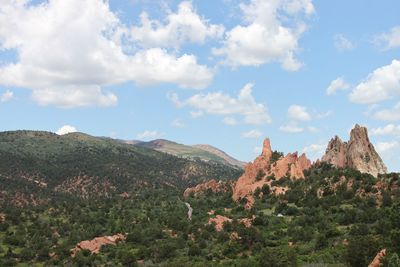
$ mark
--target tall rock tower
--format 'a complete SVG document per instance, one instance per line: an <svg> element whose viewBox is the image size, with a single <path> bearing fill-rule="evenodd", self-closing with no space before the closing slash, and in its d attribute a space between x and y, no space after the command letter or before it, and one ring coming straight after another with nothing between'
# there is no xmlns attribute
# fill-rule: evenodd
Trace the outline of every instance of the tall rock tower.
<svg viewBox="0 0 400 267"><path fill-rule="evenodd" d="M385 165L369 139L367 129L356 124L354 128L351 130L349 142L343 142L339 137L335 136L329 143L324 156L323 156L321 161L329 163L341 168L346 167L356 169L363 173L368 173L376 177L379 174L387 173L387 169Z"/></svg>

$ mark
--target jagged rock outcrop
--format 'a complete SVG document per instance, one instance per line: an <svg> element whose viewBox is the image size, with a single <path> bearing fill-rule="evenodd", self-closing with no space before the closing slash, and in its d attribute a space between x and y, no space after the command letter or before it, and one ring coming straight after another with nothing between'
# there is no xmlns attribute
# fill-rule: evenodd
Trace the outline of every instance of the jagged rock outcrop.
<svg viewBox="0 0 400 267"><path fill-rule="evenodd" d="M373 260L368 266L369 267L378 267L382 266L381 263L382 259L386 256L386 249L382 249L381 251L377 253L377 254Z"/></svg>
<svg viewBox="0 0 400 267"><path fill-rule="evenodd" d="M97 237L91 240L88 240L82 241L76 245L74 249L71 250L71 254L73 258L80 250L88 250L92 253L97 254L99 253L102 246L105 245L115 245L119 242L125 240L126 236L122 234L115 234L117 235L109 236Z"/></svg>
<svg viewBox="0 0 400 267"><path fill-rule="evenodd" d="M284 188L278 188L274 186L271 186L273 180L266 178L273 176L277 179L287 176L293 179L304 178L304 174L303 172L311 167L311 163L304 153L299 158L297 152L290 153L284 157L282 155L279 159L274 158L269 139L265 139L263 146L262 154L254 160L254 162L246 165L244 174L238 179L233 191L233 199L237 201L242 198L246 197L247 201L246 208L251 208L254 201L253 194L256 189L259 188L266 184L270 186L271 192L277 194L285 192Z"/></svg>
<svg viewBox="0 0 400 267"><path fill-rule="evenodd" d="M348 167L356 169L364 173L368 173L376 177L379 174L387 173L387 168L371 143L368 136L367 128L357 125L351 130L349 142L343 142L340 138L336 136L332 138L327 147L325 154L320 161L329 163L340 168Z"/></svg>
<svg viewBox="0 0 400 267"><path fill-rule="evenodd" d="M226 192L228 189L226 182L221 181L217 181L213 179L212 180L199 184L194 187L187 188L184 192L183 196L186 198L193 194L194 196L198 196L198 195L203 193L208 190L210 190L214 193L221 192Z"/></svg>

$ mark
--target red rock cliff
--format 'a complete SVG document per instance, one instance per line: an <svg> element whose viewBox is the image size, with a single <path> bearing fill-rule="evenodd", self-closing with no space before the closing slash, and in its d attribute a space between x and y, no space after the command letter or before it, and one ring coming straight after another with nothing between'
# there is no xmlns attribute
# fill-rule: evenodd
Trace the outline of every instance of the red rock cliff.
<svg viewBox="0 0 400 267"><path fill-rule="evenodd" d="M288 175L291 179L304 178L303 171L308 169L311 167L311 163L303 153L299 158L297 153L290 153L284 157L280 157L276 162L271 162L273 152L272 151L269 139L265 139L263 146L262 154L254 160L254 162L246 165L244 174L238 179L233 191L233 199L236 201L245 197L249 200L245 207L249 209L252 205L254 200L252 196L253 192L258 188L261 188L264 184L268 184L271 187L272 180L268 181L266 177L273 175L276 180ZM279 188L276 192L284 193L286 191ZM274 191L274 188L270 188Z"/></svg>

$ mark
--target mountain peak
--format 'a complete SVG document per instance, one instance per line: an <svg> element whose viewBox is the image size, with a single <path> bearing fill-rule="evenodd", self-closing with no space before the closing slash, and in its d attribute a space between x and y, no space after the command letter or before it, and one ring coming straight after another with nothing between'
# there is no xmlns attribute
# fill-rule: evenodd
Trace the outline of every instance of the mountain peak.
<svg viewBox="0 0 400 267"><path fill-rule="evenodd" d="M368 173L376 177L379 174L387 173L387 169L385 165L369 139L367 128L356 124L350 133L350 140L347 142L342 142L338 136L333 137L328 145L324 156L323 156L321 161L329 163L341 168L348 167L356 169L364 173Z"/></svg>

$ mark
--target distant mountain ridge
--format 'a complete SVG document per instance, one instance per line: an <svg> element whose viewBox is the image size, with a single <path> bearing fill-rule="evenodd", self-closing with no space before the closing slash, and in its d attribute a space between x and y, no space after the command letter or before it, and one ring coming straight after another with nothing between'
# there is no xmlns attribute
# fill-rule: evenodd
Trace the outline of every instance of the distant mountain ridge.
<svg viewBox="0 0 400 267"><path fill-rule="evenodd" d="M64 193L82 198L88 198L111 195L143 188L171 188L182 190L189 186L212 179L233 179L241 174L241 170L216 161L207 162L197 159L179 157L140 146L130 145L110 138L96 137L81 133L72 133L64 135L41 131L21 131L0 132L0 200L9 198L26 191L26 195L41 193L47 198L55 194Z"/></svg>
<svg viewBox="0 0 400 267"><path fill-rule="evenodd" d="M230 156L225 152L221 150L210 145L192 145L194 146L180 144L169 140L161 139L158 139L147 142L135 141L136 140L129 141L125 141L125 143L130 144L137 146L144 147L152 149L169 154L185 158L198 158L205 161L213 161L238 168L243 169L246 163L238 160Z"/></svg>

